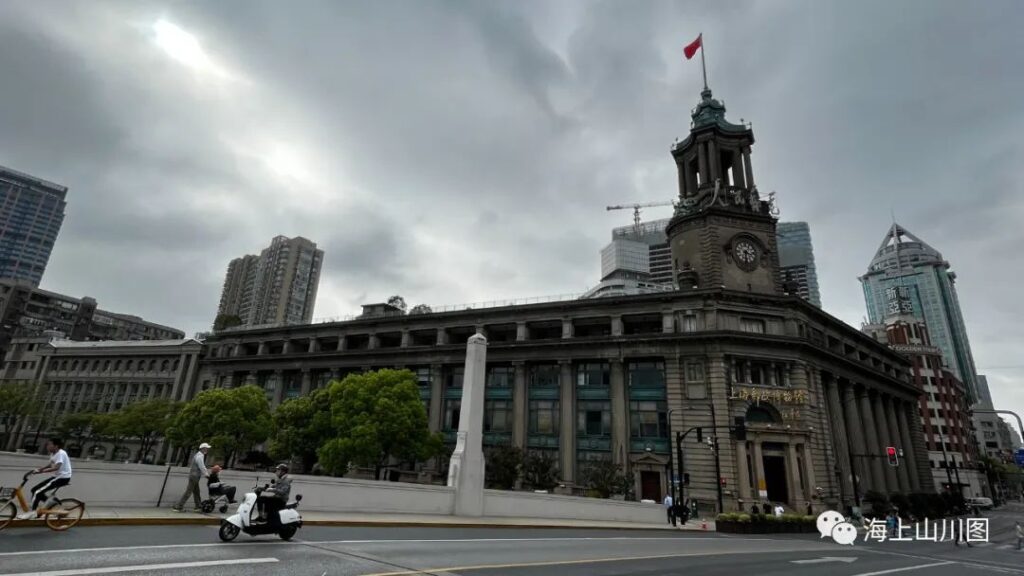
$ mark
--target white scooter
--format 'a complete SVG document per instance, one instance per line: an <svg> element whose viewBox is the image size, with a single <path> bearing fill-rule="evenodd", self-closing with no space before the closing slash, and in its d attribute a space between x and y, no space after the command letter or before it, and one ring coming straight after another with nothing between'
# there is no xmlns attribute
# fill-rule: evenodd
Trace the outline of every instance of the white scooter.
<svg viewBox="0 0 1024 576"><path fill-rule="evenodd" d="M262 488L256 487L253 492L246 493L233 515L221 520L219 535L220 539L226 542L234 540L242 531L252 536L275 533L283 540L290 540L302 525L302 519L296 509L302 498L301 494L295 496L295 501L289 503L279 511L280 523L276 530L272 526L269 521L255 522L253 518L257 498L262 491L268 488L270 484L266 484Z"/></svg>

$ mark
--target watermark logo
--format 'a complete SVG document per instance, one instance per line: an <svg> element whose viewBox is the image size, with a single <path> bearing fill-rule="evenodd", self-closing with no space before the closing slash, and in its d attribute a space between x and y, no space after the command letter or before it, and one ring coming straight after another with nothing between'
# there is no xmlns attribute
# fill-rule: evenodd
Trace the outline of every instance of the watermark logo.
<svg viewBox="0 0 1024 576"><path fill-rule="evenodd" d="M957 541L970 543L989 542L989 525L988 518L967 518L932 520L925 518L923 522L916 522L909 526L904 526L902 519L893 517L888 519L873 519L864 524L865 533L864 540L882 542L889 541L904 542L915 541L950 542ZM839 545L853 545L857 537L857 528L836 511L824 511L816 518L816 526L821 538L830 537Z"/></svg>

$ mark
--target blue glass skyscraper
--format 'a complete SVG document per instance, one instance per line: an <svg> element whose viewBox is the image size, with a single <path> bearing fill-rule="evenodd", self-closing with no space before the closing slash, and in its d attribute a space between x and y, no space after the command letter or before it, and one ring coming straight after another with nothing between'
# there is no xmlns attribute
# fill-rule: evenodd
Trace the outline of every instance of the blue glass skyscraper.
<svg viewBox="0 0 1024 576"><path fill-rule="evenodd" d="M882 323L887 314L886 288L903 285L909 289L914 316L925 321L932 343L941 349L949 369L964 383L972 403L979 400L976 370L955 286L956 274L950 270L950 265L939 252L895 222L888 232L873 259L866 274L860 277L870 323L875 324Z"/></svg>
<svg viewBox="0 0 1024 576"><path fill-rule="evenodd" d="M64 218L67 188L41 179L0 166L0 279L12 279L29 281L32 286L38 286L44 272Z"/></svg>

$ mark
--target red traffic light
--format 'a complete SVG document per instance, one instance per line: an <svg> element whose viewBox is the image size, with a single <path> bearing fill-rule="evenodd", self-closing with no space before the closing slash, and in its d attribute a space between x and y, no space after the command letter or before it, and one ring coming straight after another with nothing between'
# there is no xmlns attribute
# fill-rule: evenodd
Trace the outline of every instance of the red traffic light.
<svg viewBox="0 0 1024 576"><path fill-rule="evenodd" d="M887 448L887 455L890 457L894 457L897 455L896 448L891 446Z"/></svg>
<svg viewBox="0 0 1024 576"><path fill-rule="evenodd" d="M896 447L888 446L886 450L889 466L898 466L898 455Z"/></svg>

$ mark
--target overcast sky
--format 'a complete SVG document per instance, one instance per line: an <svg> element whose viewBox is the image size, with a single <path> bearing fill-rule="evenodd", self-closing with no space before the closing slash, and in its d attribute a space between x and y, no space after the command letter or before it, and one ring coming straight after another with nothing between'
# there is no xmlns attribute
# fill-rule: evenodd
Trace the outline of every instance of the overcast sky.
<svg viewBox="0 0 1024 576"><path fill-rule="evenodd" d="M774 2L374 1L44 2L0 1L0 164L69 186L67 216L41 286L49 290L95 297L102 308L139 315L192 333L210 326L230 258L257 252L276 234L307 236L326 252L315 316L344 315L396 293L433 305L580 292L599 281L599 254L613 227L630 223L631 213L604 211L607 204L669 200L679 192L669 146L684 135L701 86L699 60L685 61L681 47L704 31L710 84L734 121L753 121L755 177L763 193L775 189L783 219L810 222L825 310L858 327L866 311L859 282L892 217L943 253L958 274L959 294L979 372L988 374L996 404L1024 412L1024 321L1022 317L1024 106L1024 4L1014 1ZM648 220L670 216L670 208L645 210Z"/></svg>

